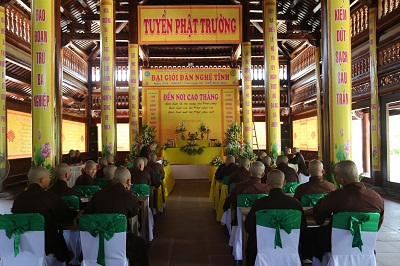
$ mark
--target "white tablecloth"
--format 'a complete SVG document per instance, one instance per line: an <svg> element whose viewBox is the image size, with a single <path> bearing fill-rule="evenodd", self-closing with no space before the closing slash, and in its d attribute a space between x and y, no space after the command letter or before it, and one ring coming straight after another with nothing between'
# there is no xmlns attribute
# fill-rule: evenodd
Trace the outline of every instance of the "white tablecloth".
<svg viewBox="0 0 400 266"><path fill-rule="evenodd" d="M71 177L67 183L69 187L73 187L77 178L82 174L82 171L83 165L78 165L76 166L70 166L71 172Z"/></svg>

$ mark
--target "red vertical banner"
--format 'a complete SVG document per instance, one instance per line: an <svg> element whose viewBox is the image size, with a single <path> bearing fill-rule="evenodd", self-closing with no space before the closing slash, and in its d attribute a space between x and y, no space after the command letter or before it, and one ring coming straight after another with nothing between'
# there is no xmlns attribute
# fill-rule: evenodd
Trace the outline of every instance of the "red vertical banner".
<svg viewBox="0 0 400 266"><path fill-rule="evenodd" d="M252 125L253 121L252 116L252 90L251 55L251 42L246 42L242 44L242 92L243 104L242 108L243 114L243 131L244 141L252 147L253 136L252 133Z"/></svg>
<svg viewBox="0 0 400 266"><path fill-rule="evenodd" d="M132 150L132 146L135 142L136 137L139 132L139 75L138 44L129 44L129 56L128 61L129 59L129 132L130 142L129 144Z"/></svg>
<svg viewBox="0 0 400 266"><path fill-rule="evenodd" d="M115 17L114 2L110 0L101 0L100 5L100 13L101 45L101 64L100 68L101 76L101 102L102 144L102 148L103 156L110 154L116 154L116 126L115 103L115 29L114 25L115 21Z"/></svg>
<svg viewBox="0 0 400 266"><path fill-rule="evenodd" d="M280 113L280 90L279 67L277 36L276 1L265 1L263 10L264 14L264 31L265 67L265 78L267 110L268 119L266 124L267 130L267 151L274 159L280 154L281 144Z"/></svg>

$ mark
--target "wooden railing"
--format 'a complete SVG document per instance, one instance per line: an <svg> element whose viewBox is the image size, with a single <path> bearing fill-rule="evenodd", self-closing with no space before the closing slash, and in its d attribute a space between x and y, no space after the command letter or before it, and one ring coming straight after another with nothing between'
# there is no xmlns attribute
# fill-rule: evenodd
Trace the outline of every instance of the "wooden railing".
<svg viewBox="0 0 400 266"><path fill-rule="evenodd" d="M362 59L352 61L352 78L356 77L362 74L369 72L370 68L370 59L368 55L367 57L360 58Z"/></svg>
<svg viewBox="0 0 400 266"><path fill-rule="evenodd" d="M395 43L383 48L383 49L379 51L378 58L379 56L378 65L378 66L382 66L393 63L393 62L400 61L400 41L396 42L398 43Z"/></svg>
<svg viewBox="0 0 400 266"><path fill-rule="evenodd" d="M368 28L369 11L368 6L362 6L357 10L351 13L351 37L354 37L359 34L365 30L369 29Z"/></svg>
<svg viewBox="0 0 400 266"><path fill-rule="evenodd" d="M74 75L78 78L85 82L89 81L88 80L88 65L86 61L70 49L68 48L63 48L63 58L62 56L63 66L64 70L69 70L70 74Z"/></svg>
<svg viewBox="0 0 400 266"><path fill-rule="evenodd" d="M291 61L291 74L292 78L294 76L303 70L315 63L315 47L311 46L307 48L300 54Z"/></svg>
<svg viewBox="0 0 400 266"><path fill-rule="evenodd" d="M383 0L382 3L382 13L381 18L387 15L400 8L400 0Z"/></svg>
<svg viewBox="0 0 400 266"><path fill-rule="evenodd" d="M11 33L20 39L28 43L31 43L31 29L30 18L23 14L23 13L9 5L6 9L6 28L9 33Z"/></svg>

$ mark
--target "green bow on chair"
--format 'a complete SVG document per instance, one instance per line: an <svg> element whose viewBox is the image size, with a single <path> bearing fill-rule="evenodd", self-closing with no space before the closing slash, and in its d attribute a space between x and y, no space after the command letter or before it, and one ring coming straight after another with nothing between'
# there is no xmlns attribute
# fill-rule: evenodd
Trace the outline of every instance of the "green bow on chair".
<svg viewBox="0 0 400 266"><path fill-rule="evenodd" d="M350 219L350 231L353 236L352 247L358 247L362 253L362 248L363 242L361 236L361 228L364 223L369 221L370 217L369 216L365 216L359 219L353 216L351 216Z"/></svg>
<svg viewBox="0 0 400 266"><path fill-rule="evenodd" d="M114 235L114 233L125 232L127 227L126 219L125 215L121 214L88 214L83 216L79 219L80 223L80 230L89 232L93 237L99 236L99 246L98 250L97 263L104 266L106 265L105 259L104 240L105 238L108 242Z"/></svg>
<svg viewBox="0 0 400 266"><path fill-rule="evenodd" d="M332 227L335 228L345 230L349 230L353 236L352 245L353 248L357 247L362 253L363 240L362 242L361 233L362 231L367 232L378 232L378 227L380 215L379 213L367 212L341 212L333 215L333 220Z"/></svg>
<svg viewBox="0 0 400 266"><path fill-rule="evenodd" d="M279 216L275 216L272 218L271 225L274 229L275 227L275 238L274 247L275 249L278 245L281 248L283 248L281 239L280 230L281 229L285 230L286 233L290 234L292 230L291 223L287 220L289 219L288 216L283 216L285 217Z"/></svg>
<svg viewBox="0 0 400 266"><path fill-rule="evenodd" d="M283 248L280 232L282 228L287 234L291 233L293 229L300 229L301 216L301 212L297 210L285 209L264 209L256 212L256 224L262 226L275 229L274 248L278 247Z"/></svg>
<svg viewBox="0 0 400 266"><path fill-rule="evenodd" d="M250 197L246 197L244 203L245 207L251 207L252 206L254 202L253 201Z"/></svg>
<svg viewBox="0 0 400 266"><path fill-rule="evenodd" d="M44 231L44 218L39 214L9 214L7 215L0 215L0 229L4 229L8 238L11 239L12 235L15 234L14 243L14 258L18 255L20 251L20 236L28 231Z"/></svg>
<svg viewBox="0 0 400 266"><path fill-rule="evenodd" d="M268 194L239 194L237 198L237 206L240 207L252 207L255 201L262 197L268 196Z"/></svg>

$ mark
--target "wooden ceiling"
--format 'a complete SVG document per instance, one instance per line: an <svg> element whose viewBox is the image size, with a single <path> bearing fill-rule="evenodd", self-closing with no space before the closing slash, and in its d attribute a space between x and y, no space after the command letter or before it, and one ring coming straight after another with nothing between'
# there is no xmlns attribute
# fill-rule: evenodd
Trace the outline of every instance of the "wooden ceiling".
<svg viewBox="0 0 400 266"><path fill-rule="evenodd" d="M288 61L309 45L315 45L320 38L321 0L277 0L278 20L278 44L280 60ZM95 66L100 64L100 40L99 13L100 0L61 0L61 29L62 45L71 49ZM234 44L230 45L142 45L141 50L143 51L140 61L140 66L165 66L169 65L184 66L192 65L197 66L241 66L240 46ZM116 0L116 44L117 62L127 65L129 29L129 14L128 9L130 1L134 1L141 5L237 5L244 1L228 0ZM8 97L21 101L30 102L30 69L11 61L7 61L7 87ZM263 37L262 0L249 0L250 10L250 36L252 47L252 64L264 64ZM68 107L81 104L87 96L87 91L69 84L63 87L63 100L64 106ZM29 17L30 13L30 0L0 0L3 4L7 3L15 6ZM90 84L85 84L88 89ZM351 0L352 3L359 0Z"/></svg>

